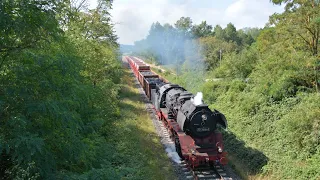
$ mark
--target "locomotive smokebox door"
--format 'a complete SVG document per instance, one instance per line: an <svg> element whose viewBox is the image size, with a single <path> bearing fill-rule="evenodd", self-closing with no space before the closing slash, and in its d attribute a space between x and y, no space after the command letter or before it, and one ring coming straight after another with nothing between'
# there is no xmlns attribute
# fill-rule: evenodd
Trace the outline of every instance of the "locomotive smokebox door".
<svg viewBox="0 0 320 180"><path fill-rule="evenodd" d="M182 106L178 113L177 120L178 123L181 129L182 129L189 134L194 137L204 137L208 136L213 133L216 128L217 118L214 116L212 116L212 112L208 107L206 104L196 105L190 100L187 100Z"/></svg>

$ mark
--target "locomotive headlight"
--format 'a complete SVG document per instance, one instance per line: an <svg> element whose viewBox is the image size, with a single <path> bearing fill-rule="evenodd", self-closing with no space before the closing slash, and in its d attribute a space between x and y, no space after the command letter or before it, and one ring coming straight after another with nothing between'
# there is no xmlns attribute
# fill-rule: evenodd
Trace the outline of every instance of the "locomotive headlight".
<svg viewBox="0 0 320 180"><path fill-rule="evenodd" d="M219 142L216 143L217 151L220 153L224 152L223 151L222 144Z"/></svg>

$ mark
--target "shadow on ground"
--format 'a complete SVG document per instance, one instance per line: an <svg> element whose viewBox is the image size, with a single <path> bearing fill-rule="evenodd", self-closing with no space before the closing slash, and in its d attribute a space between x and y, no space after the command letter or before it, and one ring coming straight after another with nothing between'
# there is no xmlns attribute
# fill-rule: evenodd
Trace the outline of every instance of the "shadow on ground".
<svg viewBox="0 0 320 180"><path fill-rule="evenodd" d="M268 157L266 156L260 151L256 149L246 146L244 141L243 141L236 137L236 135L229 131L223 133L224 137L224 141L225 149L228 153L228 157L230 161L230 166L231 164L232 168L236 170L238 174L242 176L242 178L247 179L250 177L248 176L253 176L258 174L262 172L262 168L268 163Z"/></svg>

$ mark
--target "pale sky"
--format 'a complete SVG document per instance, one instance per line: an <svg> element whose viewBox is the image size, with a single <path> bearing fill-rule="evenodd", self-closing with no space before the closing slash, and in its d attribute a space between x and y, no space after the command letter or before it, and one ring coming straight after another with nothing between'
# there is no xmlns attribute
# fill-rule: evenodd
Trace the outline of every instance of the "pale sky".
<svg viewBox="0 0 320 180"><path fill-rule="evenodd" d="M158 21L162 24L167 23L173 24L181 17L191 17L194 24L198 24L202 21L206 20L208 24L215 26L215 25L219 24L224 28L229 22L233 23L238 30L245 27L263 27L268 21L269 16L276 12L283 12L283 6L276 6L269 2L271 0L114 0L113 6L113 10L111 11L112 19L115 24L115 29L119 39L119 43L124 44L132 44L136 41L145 38L147 35L152 23ZM88 0L92 8L95 4L95 0Z"/></svg>

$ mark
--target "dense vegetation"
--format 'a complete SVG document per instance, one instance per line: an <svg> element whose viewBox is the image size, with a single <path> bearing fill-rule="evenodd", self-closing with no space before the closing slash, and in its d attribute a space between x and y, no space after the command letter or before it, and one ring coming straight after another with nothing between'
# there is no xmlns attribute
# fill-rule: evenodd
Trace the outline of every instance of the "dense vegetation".
<svg viewBox="0 0 320 180"><path fill-rule="evenodd" d="M100 1L97 8L89 11L82 6L64 1L5 0L0 2L0 134L0 176L5 179L27 179L78 178L106 176L112 172L110 163L105 160L106 153L110 147L106 146L106 135L113 116L119 116L119 111L117 97L121 74L121 65L118 60L116 37L113 32L108 12L111 6L111 1Z"/></svg>
<svg viewBox="0 0 320 180"><path fill-rule="evenodd" d="M0 179L119 179L123 178L134 179L145 179L149 177L173 179L168 172L171 168L166 158L155 159L154 157L166 156L153 148L161 149L157 138L151 128L151 121L142 127L137 126L142 123L136 119L146 120L147 112L143 111L143 104L135 108L119 100L124 98L133 105L132 97L141 97L136 93L131 94L119 93L123 83L127 85L126 79L121 78L124 74L119 57L117 39L114 33L109 13L112 4L112 0L99 0L98 7L89 10L85 5L85 0L78 1L62 0L2 0L0 4ZM141 134L124 133L123 129L136 132L142 128ZM142 112L143 118L136 116L136 111ZM145 152L146 156L135 151ZM163 171L167 174L158 174Z"/></svg>
<svg viewBox="0 0 320 180"><path fill-rule="evenodd" d="M173 73L162 73L170 80L179 84L194 92L202 90L206 103L226 114L229 124L229 131L225 136L226 143L232 162L245 177L258 174L272 178L299 179L318 179L320 175L320 99L319 90L320 80L319 76L320 66L319 45L320 41L320 1L272 0L276 4L285 4L285 9L283 13L270 16L270 21L263 29L249 28L238 30L230 23L225 29L218 25L213 28L204 21L198 25L193 25L191 19L184 17L177 21L174 25L155 23L151 27L148 38L135 43L135 54L142 56L147 59L170 69Z"/></svg>

